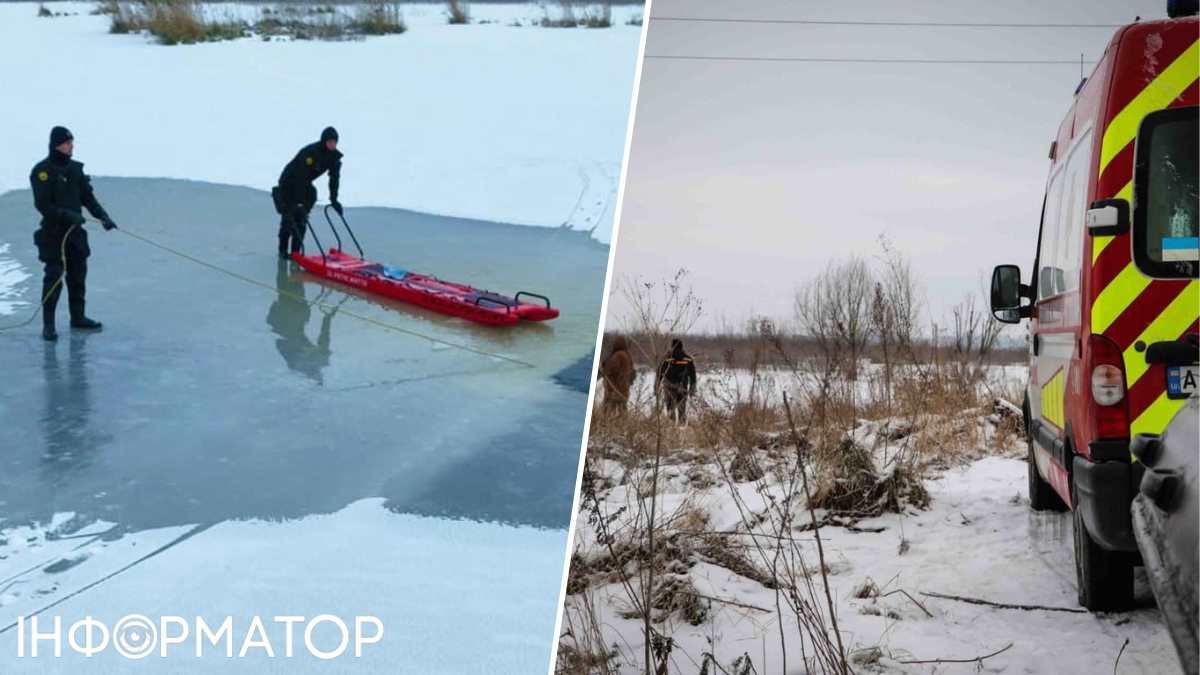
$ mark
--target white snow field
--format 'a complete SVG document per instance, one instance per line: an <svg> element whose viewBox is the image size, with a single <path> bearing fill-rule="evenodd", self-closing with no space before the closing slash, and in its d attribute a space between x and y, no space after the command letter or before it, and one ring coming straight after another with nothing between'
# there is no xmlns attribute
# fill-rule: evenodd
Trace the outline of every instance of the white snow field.
<svg viewBox="0 0 1200 675"><path fill-rule="evenodd" d="M600 241L609 241L641 30L626 21L643 13L640 6L613 7L612 28L552 29L533 26L549 10L540 4L471 5L471 25L447 25L444 4L404 5L405 34L338 42L241 40L169 47L155 44L145 35L109 35L107 17L90 15L94 2L66 2L49 5L56 11L78 15L37 19L37 3L0 3L0 82L4 82L0 175L0 192L28 187L28 168L45 154L49 128L57 123L71 128L77 139L76 153L92 175L185 178L269 189L285 163L328 124L338 127L345 156L341 199L347 206L386 206L500 222L592 230ZM257 15L261 7L232 4L209 11Z"/></svg>
<svg viewBox="0 0 1200 675"><path fill-rule="evenodd" d="M840 628L858 672L915 673L977 673L976 664L904 664L905 660L970 659L1012 647L982 662L981 673L1110 674L1126 640L1116 673L1155 675L1179 672L1174 648L1153 604L1129 613L1099 614L997 608L924 596L921 592L973 597L996 602L1077 609L1069 514L1030 512L1025 494L1025 463L1018 458L988 457L951 470L926 484L931 494L931 508L858 521L859 532L827 526L820 529ZM707 621L693 627L678 615L655 627L676 640L671 661L678 672L700 672L704 652L710 652L727 671L738 657L748 653L757 673L781 673L783 657L774 591L723 566L701 561L682 573L698 592L712 598ZM617 646L619 673L639 673L643 646L641 619L620 616L632 606L622 585L613 583L588 590L607 644ZM723 485L699 492L689 487L686 467L665 467L668 486L659 508L669 514L685 500L708 516L705 530L730 530L742 522ZM796 624L785 605L783 612L789 673L804 673ZM764 499L750 482L737 485L749 508L763 507ZM576 538L590 550L596 550L595 534L581 517ZM611 513L625 502L621 485L605 498ZM816 565L815 545L810 533L800 533L810 565ZM879 587L879 597L857 598L855 591L870 582ZM568 612L583 607L584 594L568 595ZM900 589L912 595L926 610L902 594L882 595ZM614 462L601 462L603 475L616 468ZM749 535L731 538L751 545Z"/></svg>
<svg viewBox="0 0 1200 675"><path fill-rule="evenodd" d="M1006 417L1020 410L1006 401L926 417L860 420L848 436L868 454L880 482L896 476L914 448L924 448L919 470L929 497L926 509L911 497L900 512L861 518L843 514L819 529L840 631L855 672L1076 674L1113 673L1155 675L1179 672L1175 650L1144 579L1138 579L1138 609L1127 613L1089 614L1077 606L1071 513L1033 512L1028 504L1024 438ZM798 546L781 545L777 512L792 494L773 445L759 439L751 454L766 473L759 481L735 473L739 454L734 447L692 447L701 432L664 453L656 501L662 569L655 581L655 631L672 639L671 672L788 673L824 672L814 662L805 667L797 619L770 584L772 564L788 567L794 550L801 550L809 570L817 568L818 552L801 492L789 536ZM612 562L631 546L645 547L647 502L638 497L651 491L652 448L630 451L623 444L634 435L618 430L589 441L588 468L574 534L574 556L560 633L559 662L607 649L614 672L640 674L645 659L642 617L632 597L641 593L640 563L626 557L621 568ZM724 408L753 399L778 407L782 392L795 386L794 376L778 369L710 371L700 377L697 407L689 425L704 430L703 407ZM983 402L1018 391L1028 376L1024 366L992 366L976 399ZM1011 609L928 596L923 593L959 596L1012 605L1037 605L1068 610ZM653 373L641 373L634 393L639 407L648 410ZM769 431L763 438L781 440L784 454L793 453L785 432ZM824 609L823 584L815 574L813 604ZM869 401L867 375L859 394ZM977 663L972 659L1004 650Z"/></svg>
<svg viewBox="0 0 1200 675"><path fill-rule="evenodd" d="M296 673L315 669L375 673L472 673L545 672L553 625L552 604L546 601L547 580L559 578L566 532L395 514L383 507L383 499L364 499L334 513L281 522L227 521L205 529L186 525L105 538L111 523L95 522L80 528L72 514L60 514L43 526L0 529L0 658L4 673L94 672L143 672L156 661L173 672ZM214 627L226 616L234 616L233 649L237 655L253 616L262 617L275 656L258 647L248 650L244 658L227 659L222 647L208 647L201 659L193 656L194 642L170 647L167 660L153 654L145 663L126 659L111 648L87 659L64 646L61 658L45 658L51 644L43 643L39 658L30 658L28 633L24 642L26 658L18 658L16 619L48 606L45 617L59 616L66 627L91 615L111 627L126 615L202 617ZM364 644L359 659L349 654L324 664L310 655L297 639L293 658L284 658L285 629L272 623L275 616L305 616L308 620L319 614L339 615L353 627L353 616L374 615L384 624L384 637L376 644ZM338 638L333 629L313 639L324 652L336 649ZM430 583L431 579L454 579L453 583ZM507 564L495 566L497 555Z"/></svg>

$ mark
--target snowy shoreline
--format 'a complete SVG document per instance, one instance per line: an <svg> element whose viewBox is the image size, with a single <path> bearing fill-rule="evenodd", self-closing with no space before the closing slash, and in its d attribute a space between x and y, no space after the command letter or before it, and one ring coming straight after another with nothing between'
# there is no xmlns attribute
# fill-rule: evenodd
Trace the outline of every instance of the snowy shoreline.
<svg viewBox="0 0 1200 675"><path fill-rule="evenodd" d="M90 15L93 2L54 3L53 10L79 13L47 19L36 18L36 3L0 4L0 39L9 58L0 60L0 78L9 84L6 111L9 132L1 141L0 192L26 186L28 167L44 154L48 126L65 123L77 136L77 154L93 175L169 177L224 182L268 190L286 160L328 123L339 127L346 156L341 198L348 205L393 206L432 214L589 231L601 242L609 241L641 27L625 24L641 6L614 6L611 29L546 29L511 23L537 21L546 11L538 4L472 5L472 26L447 25L443 5L404 5L407 33L340 42L238 40L171 47L156 45L144 35L110 35L107 17ZM66 93L53 84L84 61L97 76L68 80ZM43 45L66 43L73 48L48 50ZM319 196L326 197L324 180L318 182ZM73 101L69 108L46 101Z"/></svg>

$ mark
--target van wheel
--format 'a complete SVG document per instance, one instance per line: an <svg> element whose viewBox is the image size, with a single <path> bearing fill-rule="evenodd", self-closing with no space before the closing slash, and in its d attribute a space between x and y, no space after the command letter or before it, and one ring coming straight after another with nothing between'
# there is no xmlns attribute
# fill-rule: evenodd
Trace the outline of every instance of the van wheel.
<svg viewBox="0 0 1200 675"><path fill-rule="evenodd" d="M1066 505L1054 490L1052 486L1040 476L1036 462L1033 440L1029 438L1028 443L1027 465L1028 483L1028 495L1031 508L1035 511L1066 511Z"/></svg>
<svg viewBox="0 0 1200 675"><path fill-rule="evenodd" d="M1074 548L1079 604L1091 611L1124 611L1132 608L1134 583L1133 578L1133 556L1125 552L1105 550L1095 543L1088 532L1081 512L1077 505L1074 511Z"/></svg>

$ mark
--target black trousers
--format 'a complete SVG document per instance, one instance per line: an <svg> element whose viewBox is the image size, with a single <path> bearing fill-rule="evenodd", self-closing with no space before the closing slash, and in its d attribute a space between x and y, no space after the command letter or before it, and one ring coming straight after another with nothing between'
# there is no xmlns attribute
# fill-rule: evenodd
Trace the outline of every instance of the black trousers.
<svg viewBox="0 0 1200 675"><path fill-rule="evenodd" d="M667 384L663 389L664 402L668 416L673 420L677 420L680 423L685 423L687 419L687 404L688 394L686 389L677 387Z"/></svg>
<svg viewBox="0 0 1200 675"><path fill-rule="evenodd" d="M281 216L278 236L280 253L301 251L306 233L309 215L316 201L316 188L310 184L300 186L278 186L276 207Z"/></svg>
<svg viewBox="0 0 1200 675"><path fill-rule="evenodd" d="M82 319L85 315L87 259L90 255L87 233L82 227L76 227L67 238L65 249L63 245L63 232L41 228L35 232L34 239L38 249L39 259L44 265L43 290L43 320L45 325L53 326L55 321L55 310L64 285L67 289L69 312L72 320ZM65 275L64 284L57 284L64 271ZM63 257L65 250L65 268Z"/></svg>

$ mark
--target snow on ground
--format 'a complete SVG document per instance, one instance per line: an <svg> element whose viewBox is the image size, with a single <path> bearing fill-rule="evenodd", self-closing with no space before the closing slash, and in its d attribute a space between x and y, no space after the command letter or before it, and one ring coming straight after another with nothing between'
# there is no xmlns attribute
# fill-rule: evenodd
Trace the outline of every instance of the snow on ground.
<svg viewBox="0 0 1200 675"><path fill-rule="evenodd" d="M11 314L26 304L14 299L21 295L24 283L32 276L21 266L19 262L9 255L10 243L0 242L0 316Z"/></svg>
<svg viewBox="0 0 1200 675"><path fill-rule="evenodd" d="M16 659L16 618L46 607L46 619L61 616L65 627L89 614L111 626L127 614L202 616L215 627L227 615L235 617L235 651L252 616L262 616L275 651L283 655L284 631L271 621L273 616L332 614L346 619L371 613L384 623L383 641L363 647L362 658L347 657L322 666L354 667L356 672L471 672L545 672L545 645L552 635L555 597L545 592L547 579L560 576L565 532L397 514L384 509L381 498L352 502L339 512L287 521L227 521L208 527L178 526L125 534L106 522L79 523L73 514L60 514L45 526L0 528L0 651L7 659L4 672L78 672L85 662L89 672L142 672L110 649L86 661L65 648L62 659ZM230 660L217 648L196 659L186 646L172 650L171 673L202 672L293 673L302 662L319 665L299 646L295 659L267 658L263 650L251 649L246 658ZM463 626L491 625L487 633L463 634ZM454 584L429 584L430 577L456 579ZM97 580L101 582L75 598L72 594ZM465 648L446 648L457 635ZM506 558L503 567L493 563L500 553Z"/></svg>
<svg viewBox="0 0 1200 675"><path fill-rule="evenodd" d="M109 35L107 17L89 15L93 2L54 3L54 10L79 13L50 19L36 18L36 3L0 3L0 81L5 82L5 133L0 140L0 192L28 187L28 168L45 154L49 127L63 123L77 135L77 156L93 175L187 178L269 189L286 161L330 123L339 129L345 158L341 201L354 206L375 205L518 224L594 229L602 242L610 236L641 28L626 24L642 7L614 7L611 29L551 29L532 26L549 11L541 4L471 5L474 25L447 25L443 5L404 5L405 34L339 42L243 40L171 47L154 44L144 35ZM226 12L257 14L261 7L230 5ZM0 230L0 240L9 241L11 232Z"/></svg>
<svg viewBox="0 0 1200 675"><path fill-rule="evenodd" d="M983 662L982 670L997 673L1109 673L1126 639L1117 673L1176 673L1176 656L1156 610L1151 605L1129 613L1105 615L996 608L922 596L921 592L967 596L1005 603L1076 608L1069 514L1031 512L1025 496L1025 463L1017 458L988 457L948 471L926 484L932 496L930 508L858 521L859 532L832 526L821 530L841 631L860 672L973 672L975 665L903 664L904 660L971 658L1013 646ZM703 652L711 652L725 669L744 653L750 655L757 673L781 672L783 658L773 590L704 556L681 574L708 600L709 616L701 625L692 626L677 613L657 628L674 639L673 672L699 672ZM667 466L661 512L668 515L684 503L706 515L705 530L719 531L738 528L743 522L724 485L696 490L696 467ZM632 605L619 582L589 589L606 644L617 645L621 673L641 673L641 620L621 617ZM785 607L783 620L789 672L802 673L797 624ZM751 482L734 485L749 509L761 509L766 501ZM581 518L576 542L594 551L595 532ZM880 597L856 598L854 592L869 581L880 587ZM817 560L811 533L798 533L811 565ZM614 461L595 464L601 474L619 478L621 469ZM617 487L604 499L614 511L621 502L624 487ZM568 595L568 613L583 606L584 594ZM743 526L735 542L752 543ZM920 605L899 593L881 596L893 590L906 590Z"/></svg>

